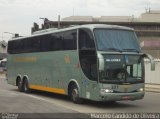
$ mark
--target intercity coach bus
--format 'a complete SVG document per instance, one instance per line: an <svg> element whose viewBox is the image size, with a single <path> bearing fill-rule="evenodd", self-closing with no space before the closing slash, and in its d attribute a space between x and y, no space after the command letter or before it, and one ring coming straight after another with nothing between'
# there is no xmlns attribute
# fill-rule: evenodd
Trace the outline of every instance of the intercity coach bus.
<svg viewBox="0 0 160 119"><path fill-rule="evenodd" d="M49 29L44 32L32 34L31 36L25 37L14 38L8 42L7 76L8 83L17 86L20 91L28 93L32 90L38 90L61 94L70 96L71 100L76 103L80 103L83 99L87 99L95 101L101 101L105 102L109 101L134 100L142 99L144 96L144 87L145 77L144 58L146 57L150 59L151 65L151 70L155 70L155 64L153 59L151 55L144 54L141 50L135 33L133 29L125 27L114 25L89 24L87 25L73 26L68 28L58 29Z"/></svg>

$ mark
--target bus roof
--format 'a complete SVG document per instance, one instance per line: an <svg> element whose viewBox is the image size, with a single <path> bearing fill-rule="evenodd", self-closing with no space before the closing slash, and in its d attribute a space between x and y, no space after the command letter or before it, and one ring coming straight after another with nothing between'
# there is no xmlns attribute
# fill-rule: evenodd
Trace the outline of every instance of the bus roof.
<svg viewBox="0 0 160 119"><path fill-rule="evenodd" d="M72 26L65 28L59 29L53 28L42 30L42 32L40 31L36 33L31 35L32 36L28 36L22 37L14 38L11 40L15 40L29 38L43 35L47 35L48 34L61 32L71 30L82 28L87 28L92 30L96 28L101 28L114 29L129 30L133 31L135 29L131 28L122 26L114 25L99 24L88 24L84 25L80 25Z"/></svg>

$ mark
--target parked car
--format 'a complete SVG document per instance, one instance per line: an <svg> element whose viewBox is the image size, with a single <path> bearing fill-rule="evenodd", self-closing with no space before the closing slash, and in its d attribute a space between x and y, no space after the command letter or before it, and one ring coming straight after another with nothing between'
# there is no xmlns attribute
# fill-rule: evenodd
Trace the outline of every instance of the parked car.
<svg viewBox="0 0 160 119"><path fill-rule="evenodd" d="M0 72L2 72L6 71L6 67L7 59L6 58L2 60L0 60Z"/></svg>

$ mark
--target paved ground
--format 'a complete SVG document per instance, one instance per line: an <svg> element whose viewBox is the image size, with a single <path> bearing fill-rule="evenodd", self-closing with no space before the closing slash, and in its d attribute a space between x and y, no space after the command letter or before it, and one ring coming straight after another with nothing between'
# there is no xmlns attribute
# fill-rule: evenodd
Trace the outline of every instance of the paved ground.
<svg viewBox="0 0 160 119"><path fill-rule="evenodd" d="M18 113L18 117L22 117L27 119L32 117L33 118L43 118L41 119L53 117L56 118L68 117L72 118L76 118L77 116L78 115L85 118L86 114L80 114L80 113L76 111L63 106L53 101L46 101L45 99L35 96L34 93L37 94L42 93L36 91L31 94L26 94L18 91L17 87L7 84L6 80L4 78L0 77L0 113L3 113L1 114L0 115L0 119L3 118L5 119L9 117L6 113L13 114L15 115L13 116L12 114L11 118L16 116L17 112ZM48 96L53 94L48 93ZM59 96L62 98L64 98L64 96ZM67 99L65 96L66 100L68 100L70 99ZM66 116L61 116L64 115Z"/></svg>
<svg viewBox="0 0 160 119"><path fill-rule="evenodd" d="M3 79L0 79L0 112L11 112L30 113L34 112L35 113L53 113L51 112L58 113L67 113L72 112L70 113L76 112L76 111L66 108L60 106L51 102L42 101L44 100L37 97L33 95L35 94L26 94L18 91L17 87L9 85L5 82L7 81Z"/></svg>

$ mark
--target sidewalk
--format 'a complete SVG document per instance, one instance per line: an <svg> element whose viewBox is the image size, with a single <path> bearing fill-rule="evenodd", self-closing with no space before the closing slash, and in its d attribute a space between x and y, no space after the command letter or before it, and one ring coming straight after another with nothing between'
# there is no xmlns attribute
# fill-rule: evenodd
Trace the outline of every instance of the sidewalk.
<svg viewBox="0 0 160 119"><path fill-rule="evenodd" d="M5 79L6 78L6 74L1 72L0 73L0 79Z"/></svg>
<svg viewBox="0 0 160 119"><path fill-rule="evenodd" d="M148 92L156 92L160 93L160 84L145 84L145 91Z"/></svg>

